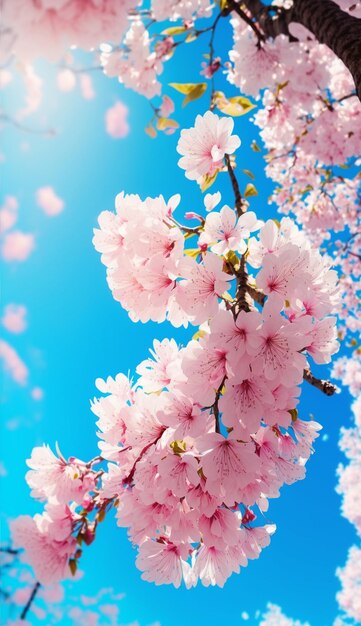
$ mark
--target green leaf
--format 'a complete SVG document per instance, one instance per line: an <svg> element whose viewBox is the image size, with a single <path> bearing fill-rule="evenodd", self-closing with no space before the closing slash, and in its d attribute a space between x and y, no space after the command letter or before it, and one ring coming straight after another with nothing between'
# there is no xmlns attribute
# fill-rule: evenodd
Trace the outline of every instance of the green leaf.
<svg viewBox="0 0 361 626"><path fill-rule="evenodd" d="M183 101L182 104L183 107L187 105L190 102L200 98L205 92L207 89L207 84L205 83L201 83L195 87L186 97Z"/></svg>
<svg viewBox="0 0 361 626"><path fill-rule="evenodd" d="M240 261L237 255L234 251L229 251L226 257L228 262L236 269L239 269L240 263Z"/></svg>
<svg viewBox="0 0 361 626"><path fill-rule="evenodd" d="M170 443L171 450L172 449L174 454L179 455L184 454L182 453L186 452L186 443L182 440L176 440Z"/></svg>
<svg viewBox="0 0 361 626"><path fill-rule="evenodd" d="M209 176L210 175L205 175L203 178L201 183L200 186L202 192L206 191L215 181L217 177L218 173L218 171L215 172L215 173Z"/></svg>
<svg viewBox="0 0 361 626"><path fill-rule="evenodd" d="M177 91L185 95L187 95L200 85L207 85L204 83L169 83L169 85Z"/></svg>
<svg viewBox="0 0 361 626"><path fill-rule="evenodd" d="M190 32L185 39L185 43L190 43L196 40L198 36L194 32Z"/></svg>
<svg viewBox="0 0 361 626"><path fill-rule="evenodd" d="M178 128L179 126L178 122L175 121L175 120L163 117L159 117L157 121L157 126L158 130L164 130L168 128Z"/></svg>
<svg viewBox="0 0 361 626"><path fill-rule="evenodd" d="M223 92L216 92L214 95L214 100L215 104L219 110L226 114L233 116L240 116L246 114L256 107L248 98L241 96L235 96L228 98L225 96Z"/></svg>
<svg viewBox="0 0 361 626"><path fill-rule="evenodd" d="M259 195L258 194L258 192L256 188L252 183L248 183L247 185L244 193L245 197L250 197Z"/></svg>
<svg viewBox="0 0 361 626"><path fill-rule="evenodd" d="M192 336L192 340L196 341L201 338L205 336L206 334L206 332L205 331L200 329Z"/></svg>
<svg viewBox="0 0 361 626"><path fill-rule="evenodd" d="M169 87L170 86L182 94L186 95L186 98L182 101L182 106L184 106L190 102L195 100L199 98L203 95L207 88L207 83L169 83Z"/></svg>
<svg viewBox="0 0 361 626"><path fill-rule="evenodd" d="M153 138L155 138L157 135L157 133L154 127L150 122L145 129L146 134L150 137Z"/></svg>
<svg viewBox="0 0 361 626"><path fill-rule="evenodd" d="M173 27L167 28L161 32L162 35L171 36L181 34L187 31L188 29L187 27L183 26L177 26Z"/></svg>
<svg viewBox="0 0 361 626"><path fill-rule="evenodd" d="M188 249L184 250L184 254L192 258L196 258L200 253L200 249L199 248L195 248L193 249Z"/></svg>

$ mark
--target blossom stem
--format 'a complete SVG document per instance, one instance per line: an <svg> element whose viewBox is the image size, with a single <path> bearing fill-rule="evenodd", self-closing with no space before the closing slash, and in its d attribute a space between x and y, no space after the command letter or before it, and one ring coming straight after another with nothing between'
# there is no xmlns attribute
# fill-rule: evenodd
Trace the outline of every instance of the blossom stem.
<svg viewBox="0 0 361 626"><path fill-rule="evenodd" d="M319 379L314 376L309 368L304 370L303 377L307 382L321 391L327 396L331 396L337 391L337 387L330 382L331 381Z"/></svg>
<svg viewBox="0 0 361 626"><path fill-rule="evenodd" d="M235 209L239 218L246 210L246 206L244 202L240 191L238 182L233 170L229 155L225 153L225 159L233 190L235 198Z"/></svg>
<svg viewBox="0 0 361 626"><path fill-rule="evenodd" d="M216 392L215 401L211 408L212 408L215 419L215 431L216 433L220 433L220 432L219 409L218 404L219 399L221 394L221 392L226 380L226 376L224 376L221 383Z"/></svg>
<svg viewBox="0 0 361 626"><path fill-rule="evenodd" d="M38 591L40 587L41 586L39 582L36 582L33 588L30 596L25 606L22 611L20 618L20 620L25 620L28 612L29 611Z"/></svg>

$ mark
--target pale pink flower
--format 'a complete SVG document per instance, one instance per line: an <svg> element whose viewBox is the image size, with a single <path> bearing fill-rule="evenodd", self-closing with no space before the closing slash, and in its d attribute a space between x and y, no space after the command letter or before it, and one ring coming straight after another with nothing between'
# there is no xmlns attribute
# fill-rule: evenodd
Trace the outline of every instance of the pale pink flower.
<svg viewBox="0 0 361 626"><path fill-rule="evenodd" d="M204 116L198 115L195 122L195 126L189 129L183 129L177 146L177 150L182 156L178 163L181 168L186 170L186 177L192 180L198 181L206 175L211 175L216 171L223 167L223 160L226 154L233 154L240 145L240 140L238 136L232 134L234 124L233 119L226 117L220 117L208 110Z"/></svg>
<svg viewBox="0 0 361 626"><path fill-rule="evenodd" d="M161 416L162 422L166 425L174 428L174 439L183 439L187 437L196 437L204 433L210 420L209 412L202 410L200 405L196 403L190 398L178 391L173 394L168 394L167 403Z"/></svg>
<svg viewBox="0 0 361 626"><path fill-rule="evenodd" d="M340 345L337 339L337 330L336 323L337 321L335 317L328 317L322 320L317 320L314 324L312 330L304 338L304 347L308 353L312 355L314 361L319 364L331 362L331 356L339 351Z"/></svg>
<svg viewBox="0 0 361 626"><path fill-rule="evenodd" d="M12 333L16 334L21 333L26 329L27 325L26 317L27 313L26 306L20 305L10 304L5 307L3 316L1 321L6 330Z"/></svg>
<svg viewBox="0 0 361 626"><path fill-rule="evenodd" d="M213 212L207 215L204 228L199 238L199 245L207 244L213 252L220 255L224 255L231 250L244 254L247 248L246 240L249 237L251 232L259 228L259 223L254 212L246 212L237 219L235 211L228 206L224 206L219 213Z"/></svg>
<svg viewBox="0 0 361 626"><path fill-rule="evenodd" d="M117 101L113 106L106 111L105 118L106 131L111 137L116 139L123 138L127 136L129 132L128 115L128 109L126 105L119 101Z"/></svg>
<svg viewBox="0 0 361 626"><path fill-rule="evenodd" d="M191 454L185 453L181 455L175 454L169 454L159 463L158 468L159 473L164 482L166 480L167 485L174 495L181 498L185 496L190 485L191 486L197 486L200 481L200 477L198 473L198 462Z"/></svg>
<svg viewBox="0 0 361 626"><path fill-rule="evenodd" d="M210 516L202 515L199 521L199 528L202 533L202 538L205 545L209 547L214 546L220 548L224 548L235 545L239 540L239 533L240 519L234 512L224 508L219 508Z"/></svg>
<svg viewBox="0 0 361 626"><path fill-rule="evenodd" d="M134 393L134 403L130 406L126 406L121 413L126 426L125 437L125 444L140 449L155 443L159 440L165 429L160 420L160 416L163 409L165 400L162 396L151 394L146 394L143 390L139 389Z"/></svg>
<svg viewBox="0 0 361 626"><path fill-rule="evenodd" d="M5 371L7 371L14 381L21 385L26 385L29 373L28 367L26 365L22 360L16 351L11 345L4 341L0 339L0 360L2 360Z"/></svg>
<svg viewBox="0 0 361 626"><path fill-rule="evenodd" d="M34 400L39 401L43 399L44 395L44 390L39 387L34 387L31 392L31 395Z"/></svg>
<svg viewBox="0 0 361 626"><path fill-rule="evenodd" d="M93 82L91 77L89 74L81 73L79 80L81 92L83 97L85 100L89 100L94 99L96 94L95 93Z"/></svg>
<svg viewBox="0 0 361 626"><path fill-rule="evenodd" d="M204 198L204 202L205 208L207 212L211 211L218 205L221 200L221 194L220 192L216 192L212 194L211 193L207 193Z"/></svg>
<svg viewBox="0 0 361 626"><path fill-rule="evenodd" d="M76 84L76 75L71 69L65 68L59 71L57 75L57 85L59 90L63 92L70 92L75 88Z"/></svg>
<svg viewBox="0 0 361 626"><path fill-rule="evenodd" d="M221 493L227 506L232 506L237 501L239 493L241 487L245 486L255 478L259 463L258 457L253 453L248 445L238 442L235 438L231 437L226 438L222 435L217 433L210 433L198 439L197 446L202 455L201 460L201 465L207 480L207 488L213 493Z"/></svg>
<svg viewBox="0 0 361 626"><path fill-rule="evenodd" d="M70 576L69 559L75 551L77 545L75 537L69 536L65 540L58 541L49 537L48 532L48 525L45 519L41 515L36 515L34 519L28 516L21 516L14 520L10 525L14 546L23 548L25 552L24 558L33 568L38 581L44 585L55 583Z"/></svg>
<svg viewBox="0 0 361 626"><path fill-rule="evenodd" d="M222 346L227 350L227 358L232 365L233 370L237 365L241 358L247 358L254 357L259 349L261 342L259 332L262 322L261 314L256 311L244 312L246 311L240 311L235 321L231 311L220 310L210 323L210 344Z"/></svg>
<svg viewBox="0 0 361 626"><path fill-rule="evenodd" d="M177 546L171 543L158 541L147 540L139 546L139 553L136 560L137 567L143 572L142 578L157 585L162 584L172 584L177 588L182 584L184 560L188 555L188 547L185 543Z"/></svg>
<svg viewBox="0 0 361 626"><path fill-rule="evenodd" d="M203 544L198 553L195 568L195 573L201 580L204 586L208 587L209 585L222 587L233 571L237 571L238 565L231 548L231 550L214 546L208 547Z"/></svg>
<svg viewBox="0 0 361 626"><path fill-rule="evenodd" d="M57 215L63 211L64 207L64 201L59 197L57 195L54 190L51 186L47 186L38 189L36 193L36 201L39 206L43 210L45 214L49 216L53 216Z"/></svg>
<svg viewBox="0 0 361 626"><path fill-rule="evenodd" d="M265 378L259 374L254 375L246 364L237 370L237 375L226 381L225 392L220 399L219 404L220 408L223 413L222 419L224 424L228 427L234 429L237 434L244 434L248 435L257 431L261 419L266 416L268 408L271 408L274 401L273 396Z"/></svg>
<svg viewBox="0 0 361 626"><path fill-rule="evenodd" d="M51 2L44 0L29 3L24 7L22 0L4 0L2 7L2 18L4 26L12 30L13 42L13 51L20 60L27 61L42 56L51 61L58 61L64 54L70 46L75 45L86 50L96 47L104 41L110 41L117 45L128 25L127 17L129 11L133 5L129 0L111 0L93 1L74 0Z"/></svg>
<svg viewBox="0 0 361 626"><path fill-rule="evenodd" d="M273 299L269 299L266 304L263 310L263 324L259 331L260 342L252 368L254 372L258 373L262 372L267 380L278 382L291 386L300 383L303 375L303 371L306 366L306 357L299 352L305 347L305 339L299 329L297 322L291 323L281 316L279 302L275 303Z"/></svg>
<svg viewBox="0 0 361 626"><path fill-rule="evenodd" d="M27 484L31 487L33 497L40 500L45 500L51 497L55 498L59 503L66 503L73 500L79 503L81 503L85 494L94 486L94 482L91 471L87 470L83 463L75 459L71 462L67 462L57 449L58 457L50 450L49 446L45 445L33 448L31 458L27 460L27 464L30 468L26 475Z"/></svg>
<svg viewBox="0 0 361 626"><path fill-rule="evenodd" d="M24 233L20 231L13 231L5 235L1 249L1 253L4 260L9 262L14 261L24 261L29 257L35 246L35 239L33 234L28 233Z"/></svg>
<svg viewBox="0 0 361 626"><path fill-rule="evenodd" d="M184 351L182 363L182 369L187 379L186 383L179 385L183 393L188 393L202 404L208 406L212 405L214 399L215 391L220 385L225 376L232 373L228 367L226 349L218 348L210 346L205 342L197 342L193 341L188 344Z"/></svg>
<svg viewBox="0 0 361 626"><path fill-rule="evenodd" d="M229 289L228 281L232 278L223 271L223 264L221 259L213 253L207 253L201 263L196 263L193 259L189 259L189 263L184 268L183 276L187 279L180 283L177 298L178 302L190 317L193 324L200 324L217 313L219 307L218 298Z"/></svg>
<svg viewBox="0 0 361 626"><path fill-rule="evenodd" d="M153 343L153 350L150 351L153 358L149 358L138 365L136 371L140 376L139 383L146 393L150 393L160 391L164 388L169 388L176 382L183 378L180 364L179 351L178 347L174 339L165 339L161 342L155 339Z"/></svg>
<svg viewBox="0 0 361 626"><path fill-rule="evenodd" d="M159 110L159 114L163 117L168 118L174 111L175 110L174 103L171 98L165 95L162 99L162 103L160 106Z"/></svg>
<svg viewBox="0 0 361 626"><path fill-rule="evenodd" d="M14 226L18 218L18 203L17 199L13 196L6 196L3 206L0 209L0 232L1 234L5 232Z"/></svg>

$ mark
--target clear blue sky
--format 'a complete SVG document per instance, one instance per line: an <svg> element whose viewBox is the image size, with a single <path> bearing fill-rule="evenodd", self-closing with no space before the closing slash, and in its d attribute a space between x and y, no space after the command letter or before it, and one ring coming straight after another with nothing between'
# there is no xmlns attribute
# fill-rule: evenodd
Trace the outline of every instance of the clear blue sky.
<svg viewBox="0 0 361 626"><path fill-rule="evenodd" d="M11 340L31 369L31 386L38 385L45 389L45 399L39 404L30 398L29 387L20 389L5 378L2 425L14 418L21 418L22 425L14 431L5 430L0 457L9 472L1 481L2 501L7 517L40 511L41 506L31 501L24 479L26 459L34 445L59 442L63 454L89 458L96 454L97 447L93 414L89 411L89 401L95 393L94 379L135 370L137 363L146 357L153 338L173 337L185 344L193 331L176 330L168 325L133 324L113 299L105 281L105 270L91 244L92 231L101 210L113 208L115 195L122 190L143 196L182 194L181 211L202 210L202 195L195 183L186 180L177 165L176 145L179 133L150 140L143 131L152 114L146 99L122 88L117 82L95 74L96 99L87 103L78 92L60 95L55 86L54 69L40 64L39 71L46 81L42 109L28 122L35 126L51 124L60 131L54 139L19 132L10 127L3 131L2 148L7 160L1 164L1 202L6 194L16 195L20 203L20 228L36 233L36 249L27 263L3 266L3 303L14 302L28 306L29 328L25 334ZM72 591L89 595L108 585L127 595L120 605L123 623L138 620L143 626L159 619L162 626L215 626L241 623L242 610L252 614L270 601L281 605L287 615L311 622L312 626L330 626L336 614L335 594L339 586L334 570L345 562L348 549L355 537L352 527L339 515L340 499L334 490L336 466L343 458L337 447L339 427L350 424L350 398L345 392L331 399L304 385L300 414L306 417L311 413L323 425L328 441L319 438L304 481L282 490L281 499L271 501L268 518L279 527L268 548L238 576L234 574L223 589L157 587L142 581L135 565L135 554L123 530L109 517L100 529L96 543L87 549L82 562L86 575ZM266 202L272 186L264 177L262 156L251 151L249 145L258 134L245 118L237 118L236 129L243 142L237 157L238 171L245 167L256 173L259 194L250 207L264 218L274 214ZM131 132L124 140L112 140L104 131L104 111L119 98L129 107ZM187 46L182 60L176 57L166 68L163 83L201 81L194 59L194 46ZM38 187L51 185L67 204L63 213L55 218L45 217L36 205L34 193ZM179 94L172 92L179 108L176 117L183 127L192 126L196 113L206 111L207 97L181 110ZM226 174L219 176L224 201L233 201ZM21 95L20 90L4 103L11 107ZM242 187L248 180L240 174Z"/></svg>

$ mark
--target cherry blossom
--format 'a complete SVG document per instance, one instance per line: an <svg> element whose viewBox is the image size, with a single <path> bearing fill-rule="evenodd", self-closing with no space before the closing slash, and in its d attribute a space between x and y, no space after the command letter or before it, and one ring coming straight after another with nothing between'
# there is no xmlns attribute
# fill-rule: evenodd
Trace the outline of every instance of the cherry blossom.
<svg viewBox="0 0 361 626"><path fill-rule="evenodd" d="M18 354L16 350L7 342L3 340L0 340L0 358L3 362L3 366L5 370L10 374L14 381L21 385L25 385L28 379L29 373L28 367Z"/></svg>
<svg viewBox="0 0 361 626"><path fill-rule="evenodd" d="M105 117L106 131L111 137L116 138L122 138L128 135L129 131L129 126L127 121L128 113L128 109L122 102L118 101L112 107L107 110Z"/></svg>
<svg viewBox="0 0 361 626"><path fill-rule="evenodd" d="M64 201L58 197L53 188L48 186L37 189L36 198L37 203L42 209L46 215L51 216L57 215L63 211L64 207Z"/></svg>
<svg viewBox="0 0 361 626"><path fill-rule="evenodd" d="M38 515L34 519L28 516L20 516L11 523L11 529L14 545L23 547L25 550L25 558L31 563L38 580L47 584L52 584L70 576L71 572L68 564L69 558L76 551L76 539L70 535L70 527L64 534L59 532L61 522L61 518L53 518L44 514L43 516ZM68 514L69 524L71 519L70 510ZM50 533L53 526L52 537Z"/></svg>
<svg viewBox="0 0 361 626"><path fill-rule="evenodd" d="M35 238L33 234L29 233L25 233L19 230L15 230L5 235L1 247L1 254L4 260L8 262L23 262L29 257L35 246Z"/></svg>
<svg viewBox="0 0 361 626"><path fill-rule="evenodd" d="M234 124L233 119L225 117L222 118L208 110L204 116L198 115L195 121L195 126L189 129L183 129L177 146L177 150L182 156L178 163L181 168L185 169L187 178L198 181L206 175L211 175L215 172L223 167L223 159L226 154L233 154L240 145L240 138L236 135L232 135Z"/></svg>
<svg viewBox="0 0 361 626"><path fill-rule="evenodd" d="M5 306L3 317L1 321L6 330L9 332L17 334L24 332L27 326L26 315L27 315L27 311L26 307L22 305L9 304Z"/></svg>

